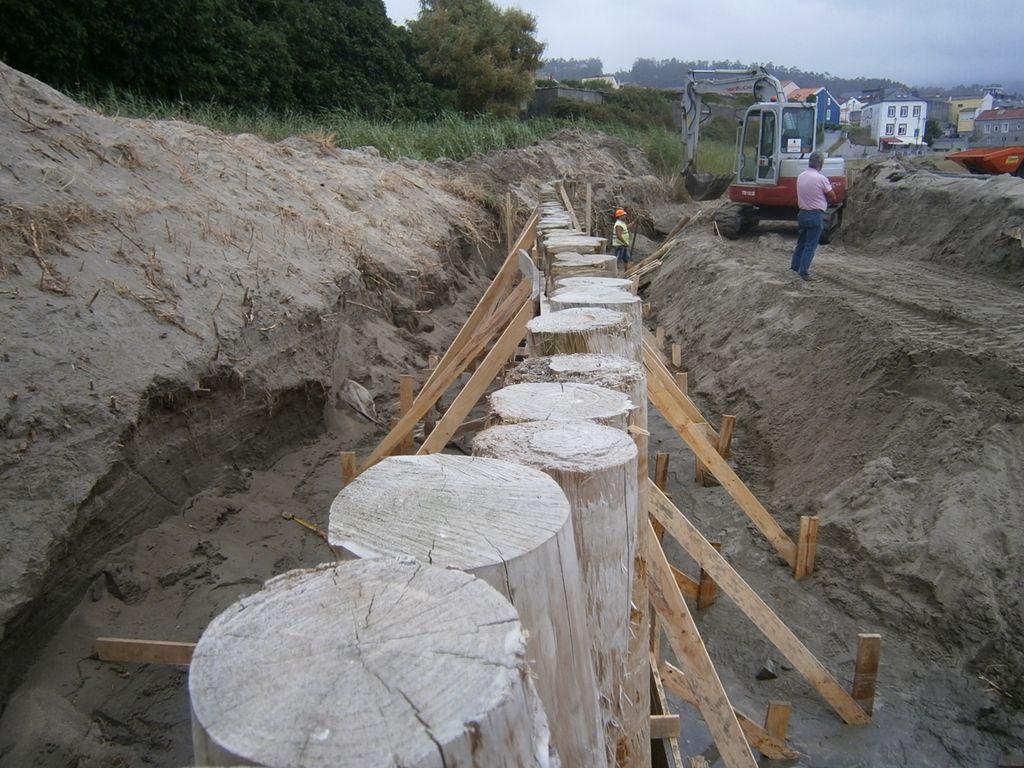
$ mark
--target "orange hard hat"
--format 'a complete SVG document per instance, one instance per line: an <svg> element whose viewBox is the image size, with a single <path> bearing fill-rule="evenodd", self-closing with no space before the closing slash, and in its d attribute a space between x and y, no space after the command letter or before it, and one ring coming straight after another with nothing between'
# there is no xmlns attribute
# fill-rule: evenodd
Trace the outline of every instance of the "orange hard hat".
<svg viewBox="0 0 1024 768"><path fill-rule="evenodd" d="M624 217L626 214L625 210L621 208L617 208L615 211L615 217Z"/></svg>

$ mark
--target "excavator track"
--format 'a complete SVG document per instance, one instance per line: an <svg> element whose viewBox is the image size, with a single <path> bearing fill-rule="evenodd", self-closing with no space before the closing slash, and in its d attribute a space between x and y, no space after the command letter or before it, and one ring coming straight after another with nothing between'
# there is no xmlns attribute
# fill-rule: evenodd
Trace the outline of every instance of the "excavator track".
<svg viewBox="0 0 1024 768"><path fill-rule="evenodd" d="M713 215L713 220L718 230L723 237L732 240L738 239L742 233L752 228L754 223L751 218L752 208L748 205L733 203L728 203L717 209Z"/></svg>

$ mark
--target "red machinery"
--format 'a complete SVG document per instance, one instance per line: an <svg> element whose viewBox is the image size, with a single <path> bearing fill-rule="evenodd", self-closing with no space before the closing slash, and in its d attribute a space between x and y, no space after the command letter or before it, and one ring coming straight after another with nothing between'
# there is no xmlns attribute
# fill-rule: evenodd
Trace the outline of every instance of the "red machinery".
<svg viewBox="0 0 1024 768"><path fill-rule="evenodd" d="M946 155L946 158L960 165L973 174L996 174L1009 173L1024 178L1024 146L1009 146L1005 147L980 147Z"/></svg>
<svg viewBox="0 0 1024 768"><path fill-rule="evenodd" d="M727 189L730 203L715 210L714 219L722 234L731 239L752 228L762 219L795 221L798 213L796 186L797 176L808 167L808 157L815 149L816 136L815 107L813 103L788 102L778 80L759 66L748 70L695 70L690 72L683 98L684 129L687 165L684 175L685 186L694 200L714 199ZM753 95L757 101L747 109L738 133L734 173L717 177L696 171L695 164L700 124L710 113L701 100L706 93L724 96ZM837 200L826 212L821 242L826 244L841 225L846 189L845 164L843 158L826 158L822 173L832 181Z"/></svg>

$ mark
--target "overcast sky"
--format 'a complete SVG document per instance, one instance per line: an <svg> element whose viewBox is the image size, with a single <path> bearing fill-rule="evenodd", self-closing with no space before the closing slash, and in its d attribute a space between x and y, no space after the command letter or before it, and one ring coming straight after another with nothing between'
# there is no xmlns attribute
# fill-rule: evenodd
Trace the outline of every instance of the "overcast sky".
<svg viewBox="0 0 1024 768"><path fill-rule="evenodd" d="M601 58L606 72L630 69L635 59L722 59L767 62L846 77L887 77L913 85L949 86L963 83L1024 81L1024 0L926 0L920 3L902 3L892 0L720 0L635 0L631 2L556 0L495 0L499 7L517 6L538 18L538 38L546 44L545 58ZM384 0L389 15L397 25L419 14L419 0Z"/></svg>

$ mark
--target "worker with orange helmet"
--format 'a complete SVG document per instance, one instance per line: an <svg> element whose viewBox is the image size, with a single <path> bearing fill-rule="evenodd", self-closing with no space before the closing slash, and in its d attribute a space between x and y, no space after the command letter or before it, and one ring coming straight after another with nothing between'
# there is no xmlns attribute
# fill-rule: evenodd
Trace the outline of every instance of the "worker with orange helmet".
<svg viewBox="0 0 1024 768"><path fill-rule="evenodd" d="M615 251L617 263L622 263L624 267L630 260L630 253L629 249L630 241L630 235L628 227L625 220L626 212L621 208L617 208L614 214L616 218L613 228L612 245Z"/></svg>

